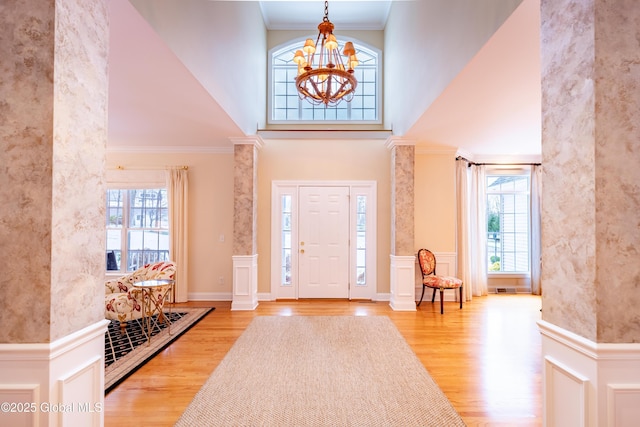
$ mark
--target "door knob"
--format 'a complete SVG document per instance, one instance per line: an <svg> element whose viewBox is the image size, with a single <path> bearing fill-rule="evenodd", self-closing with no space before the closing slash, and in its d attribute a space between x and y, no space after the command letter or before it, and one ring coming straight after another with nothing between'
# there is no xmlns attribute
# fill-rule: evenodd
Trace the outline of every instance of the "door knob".
<svg viewBox="0 0 640 427"><path fill-rule="evenodd" d="M300 252L302 254L304 254L304 249L301 249Z"/></svg>

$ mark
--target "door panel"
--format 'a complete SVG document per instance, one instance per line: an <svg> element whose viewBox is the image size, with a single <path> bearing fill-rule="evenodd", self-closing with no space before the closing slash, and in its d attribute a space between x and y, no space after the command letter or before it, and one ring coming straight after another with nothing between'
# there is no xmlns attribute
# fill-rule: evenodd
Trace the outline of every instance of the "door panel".
<svg viewBox="0 0 640 427"><path fill-rule="evenodd" d="M298 294L299 298L349 298L349 187L301 187L299 194L300 205L299 226L299 283Z"/></svg>

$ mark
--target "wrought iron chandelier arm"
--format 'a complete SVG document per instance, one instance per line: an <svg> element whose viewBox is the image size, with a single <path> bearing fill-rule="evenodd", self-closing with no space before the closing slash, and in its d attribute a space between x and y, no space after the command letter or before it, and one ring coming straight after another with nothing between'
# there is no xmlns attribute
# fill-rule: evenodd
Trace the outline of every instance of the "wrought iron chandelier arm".
<svg viewBox="0 0 640 427"><path fill-rule="evenodd" d="M344 54L347 58L348 70L338 48L338 43L333 33L334 26L328 19L328 1L325 1L325 7L323 20L318 26L318 35L315 46L311 38L306 40L303 50L307 55L307 60L305 64L300 50L294 56L294 60L298 65L298 75L296 79L296 86L301 99L306 99L313 104L323 103L326 107L336 105L343 99L350 101L357 86L357 82L353 72L353 68L357 63L352 42L346 42Z"/></svg>

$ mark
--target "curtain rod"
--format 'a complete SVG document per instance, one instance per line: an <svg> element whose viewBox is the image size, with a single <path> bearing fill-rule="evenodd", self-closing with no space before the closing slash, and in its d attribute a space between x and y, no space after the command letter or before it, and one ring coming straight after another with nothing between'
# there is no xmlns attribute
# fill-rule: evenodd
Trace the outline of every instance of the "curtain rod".
<svg viewBox="0 0 640 427"><path fill-rule="evenodd" d="M480 166L483 165L507 166L541 166L541 163L477 163L469 160L461 156L457 156L455 160L463 160L469 163L469 166L474 165Z"/></svg>
<svg viewBox="0 0 640 427"><path fill-rule="evenodd" d="M181 166L165 166L164 168L158 167L139 167L129 168L127 169L138 170L163 170L175 167L175 168L183 170L188 170L190 166L183 165ZM125 167L121 165L117 165L112 169L121 170L125 170Z"/></svg>

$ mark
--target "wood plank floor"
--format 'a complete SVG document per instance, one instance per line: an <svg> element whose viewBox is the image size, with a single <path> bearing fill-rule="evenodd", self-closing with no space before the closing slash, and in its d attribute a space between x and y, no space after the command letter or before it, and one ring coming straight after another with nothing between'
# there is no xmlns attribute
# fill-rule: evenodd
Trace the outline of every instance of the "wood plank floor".
<svg viewBox="0 0 640 427"><path fill-rule="evenodd" d="M536 323L540 318L540 298L528 295L492 295L476 298L459 309L456 303L445 303L445 314L440 316L438 303L423 302L416 312L394 312L387 302L372 302L316 300L261 302L256 311L231 311L229 302L192 302L182 306L215 306L215 310L105 397L105 426L138 425L172 426L194 396L253 318L262 315L386 315L393 321L431 375L469 426L542 426L541 340Z"/></svg>

